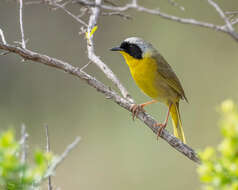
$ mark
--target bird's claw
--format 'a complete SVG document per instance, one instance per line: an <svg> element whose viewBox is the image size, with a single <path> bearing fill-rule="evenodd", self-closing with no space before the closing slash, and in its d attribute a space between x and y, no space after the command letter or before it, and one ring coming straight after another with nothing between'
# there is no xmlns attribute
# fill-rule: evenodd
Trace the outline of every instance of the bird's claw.
<svg viewBox="0 0 238 190"><path fill-rule="evenodd" d="M142 105L140 104L133 104L130 109L132 113L132 117L134 121L136 115L137 118L139 112L145 112L145 111Z"/></svg>
<svg viewBox="0 0 238 190"><path fill-rule="evenodd" d="M162 131L167 125L167 123L158 123L154 124L154 127L159 127L157 135L157 141L160 136L161 138Z"/></svg>

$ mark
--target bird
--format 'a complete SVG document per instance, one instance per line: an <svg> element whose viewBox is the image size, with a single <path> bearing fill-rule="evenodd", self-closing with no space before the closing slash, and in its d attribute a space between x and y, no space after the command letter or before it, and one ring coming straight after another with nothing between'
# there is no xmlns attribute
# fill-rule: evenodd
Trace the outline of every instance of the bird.
<svg viewBox="0 0 238 190"><path fill-rule="evenodd" d="M124 57L125 61L129 68L132 77L139 88L148 96L153 100L140 104L133 104L130 108L133 115L133 119L141 111L145 112L144 107L154 103L159 102L163 103L168 106L168 111L164 122L155 124L156 127L159 127L158 132L158 136L161 136L163 129L167 126L169 115L171 115L173 127L174 135L178 138L185 144L186 140L182 126L181 117L179 107L179 101L182 100L188 101L180 81L176 75L172 68L165 59L159 52L151 43L147 42L141 38L137 37L130 37L121 42L120 46L115 47L110 49L112 51L119 51L122 55Z"/></svg>

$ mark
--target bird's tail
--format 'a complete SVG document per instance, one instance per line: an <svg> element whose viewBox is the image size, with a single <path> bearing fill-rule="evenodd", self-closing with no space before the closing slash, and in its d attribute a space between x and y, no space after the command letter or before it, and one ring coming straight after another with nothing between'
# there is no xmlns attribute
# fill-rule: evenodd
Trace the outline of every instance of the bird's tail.
<svg viewBox="0 0 238 190"><path fill-rule="evenodd" d="M186 143L186 142L183 130L182 125L179 109L179 103L177 102L178 103L173 103L170 109L170 113L172 118L173 127L174 131L174 136L175 136L181 140L185 145Z"/></svg>

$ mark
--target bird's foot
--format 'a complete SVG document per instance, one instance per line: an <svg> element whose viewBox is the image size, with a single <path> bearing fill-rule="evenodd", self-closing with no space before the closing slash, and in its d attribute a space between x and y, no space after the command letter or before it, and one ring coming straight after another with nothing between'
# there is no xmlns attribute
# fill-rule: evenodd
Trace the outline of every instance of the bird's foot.
<svg viewBox="0 0 238 190"><path fill-rule="evenodd" d="M144 106L140 104L133 104L130 108L130 109L132 113L132 117L134 121L135 115L137 117L139 112L145 112L144 107L143 109Z"/></svg>
<svg viewBox="0 0 238 190"><path fill-rule="evenodd" d="M154 124L154 127L159 127L157 135L157 141L158 139L161 135L162 134L162 130L167 126L167 122L163 123L158 123Z"/></svg>

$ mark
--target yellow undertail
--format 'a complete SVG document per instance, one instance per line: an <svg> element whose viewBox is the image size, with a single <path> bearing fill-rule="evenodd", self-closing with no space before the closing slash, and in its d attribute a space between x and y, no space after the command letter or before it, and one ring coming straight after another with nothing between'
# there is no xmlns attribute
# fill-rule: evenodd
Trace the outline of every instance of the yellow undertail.
<svg viewBox="0 0 238 190"><path fill-rule="evenodd" d="M182 125L179 109L179 104L178 102L174 104L173 103L170 109L170 113L172 118L173 127L174 131L174 136L175 136L181 140L185 145L186 143L186 142L183 130Z"/></svg>

